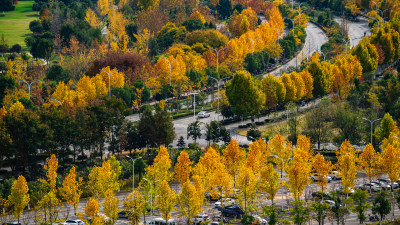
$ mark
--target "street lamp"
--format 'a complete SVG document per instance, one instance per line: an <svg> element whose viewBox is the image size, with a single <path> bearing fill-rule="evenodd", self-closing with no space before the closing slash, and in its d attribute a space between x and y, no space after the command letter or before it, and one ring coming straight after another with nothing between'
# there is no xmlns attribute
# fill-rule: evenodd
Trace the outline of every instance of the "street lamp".
<svg viewBox="0 0 400 225"><path fill-rule="evenodd" d="M139 157L135 159L133 159L128 155L126 155L127 158L131 160L132 160L133 170L133 181L132 188L133 186L132 193L134 190L134 186L135 188L134 183L135 176L134 169L134 164L135 160L140 159L143 157Z"/></svg>
<svg viewBox="0 0 400 225"><path fill-rule="evenodd" d="M282 28L279 30L276 28L272 26L269 27L272 28L277 32L277 40L278 40L280 36L280 31L284 28Z"/></svg>
<svg viewBox="0 0 400 225"><path fill-rule="evenodd" d="M169 63L170 69L170 80L169 78L170 82L170 87L171 85L171 79L172 67L172 63L181 59L175 59L171 61L166 59L162 57L161 59Z"/></svg>
<svg viewBox="0 0 400 225"><path fill-rule="evenodd" d="M152 193L153 185L152 184L148 179L144 178L142 179L146 181L150 184L151 192L151 196L150 200L151 206L151 219L153 217L153 213L152 202L153 204L152 197ZM157 182L157 181L158 180L154 181Z"/></svg>
<svg viewBox="0 0 400 225"><path fill-rule="evenodd" d="M276 155L271 155L271 156L281 160L282 164L281 171L281 184L283 181L283 169L285 164L285 160L284 160L280 157ZM281 207L283 212L283 192L282 194L282 202ZM286 159L286 161L288 161L292 159L293 158L290 158Z"/></svg>
<svg viewBox="0 0 400 225"><path fill-rule="evenodd" d="M207 47L210 49L215 51L216 52L217 64L217 71L218 73L219 61L219 52L227 48L228 47L221 48L223 49L218 49L218 50L211 47Z"/></svg>
<svg viewBox="0 0 400 225"><path fill-rule="evenodd" d="M301 26L301 4L306 4L304 3L293 3L297 5L298 5L299 19L298 17L299 22L299 26Z"/></svg>
<svg viewBox="0 0 400 225"><path fill-rule="evenodd" d="M378 2L372 1L373 4L374 2L376 10L378 10L378 5L382 2L384 1L380 1Z"/></svg>
<svg viewBox="0 0 400 225"><path fill-rule="evenodd" d="M34 81L30 83L29 83L22 79L19 80L27 84L29 91L29 99L30 101L31 91L31 85L39 81L39 80Z"/></svg>
<svg viewBox="0 0 400 225"><path fill-rule="evenodd" d="M329 53L333 53L336 51L332 51L325 53L321 51L321 53L324 57L324 61L326 61L326 57Z"/></svg>
<svg viewBox="0 0 400 225"><path fill-rule="evenodd" d="M194 109L193 108L194 112L194 122L196 122L195 105L196 105L195 96L199 93L193 92L189 93L189 94L193 95L194 99L193 107Z"/></svg>
<svg viewBox="0 0 400 225"><path fill-rule="evenodd" d="M288 138L288 134L289 126L288 128L289 121L288 117L289 111L289 106L293 104L291 101L290 103L288 103L286 112L287 118L287 140Z"/></svg>
<svg viewBox="0 0 400 225"><path fill-rule="evenodd" d="M294 28L295 24L293 19L286 17L283 18L286 19L287 19L291 21L292 23L292 33L294 33ZM292 3L293 3L293 2L292 1ZM292 6L292 8L293 8L293 7Z"/></svg>
<svg viewBox="0 0 400 225"><path fill-rule="evenodd" d="M373 135L372 137L373 129L373 123L377 121L379 121L382 119L380 118L379 118L375 120L373 120L373 121L366 118L361 118L364 120L370 122L371 130L371 145L373 145Z"/></svg>
<svg viewBox="0 0 400 225"><path fill-rule="evenodd" d="M254 49L255 41L262 38L263 37L254 38L256 39L245 37L243 37L251 41L252 43L252 56L254 52Z"/></svg>
<svg viewBox="0 0 400 225"><path fill-rule="evenodd" d="M109 98L111 98L111 95L110 82L111 75L113 72L117 71L119 70L113 70L111 74L110 75L110 73L102 69L99 70L102 71L108 74L109 82L109 86L108 84L109 88Z"/></svg>
<svg viewBox="0 0 400 225"><path fill-rule="evenodd" d="M219 102L220 96L219 89L220 85L220 81L223 81L224 79L228 79L231 77L226 77L218 80L218 79L214 77L208 76L210 78L216 80L218 89L218 100L217 98L218 103L217 118L218 123L219 121L219 111L220 113L219 108L219 104L220 106Z"/></svg>
<svg viewBox="0 0 400 225"><path fill-rule="evenodd" d="M50 98L55 101L56 101L61 105L62 105L61 101L58 100L54 98Z"/></svg>

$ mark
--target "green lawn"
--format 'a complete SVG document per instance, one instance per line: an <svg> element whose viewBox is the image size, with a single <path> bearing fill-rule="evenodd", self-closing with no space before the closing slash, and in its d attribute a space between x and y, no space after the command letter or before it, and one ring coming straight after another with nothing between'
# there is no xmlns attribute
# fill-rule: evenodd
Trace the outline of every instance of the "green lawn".
<svg viewBox="0 0 400 225"><path fill-rule="evenodd" d="M34 1L20 1L16 6L16 10L14 11L5 12L5 16L0 16L0 33L4 33L7 43L10 47L15 44L20 44L25 50L26 46L24 42L25 35L30 33L29 27L29 23L34 20L38 18L38 13L31 10L34 3Z"/></svg>

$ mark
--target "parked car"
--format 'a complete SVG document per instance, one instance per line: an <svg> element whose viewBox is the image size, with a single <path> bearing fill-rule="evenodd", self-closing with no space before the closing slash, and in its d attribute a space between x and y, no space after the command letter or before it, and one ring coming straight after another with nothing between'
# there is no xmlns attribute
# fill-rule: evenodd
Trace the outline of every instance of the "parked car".
<svg viewBox="0 0 400 225"><path fill-rule="evenodd" d="M228 206L224 208L220 207L216 208L220 211L221 211L222 216L225 217L242 218L244 214L243 210L237 205L232 205L234 206Z"/></svg>
<svg viewBox="0 0 400 225"><path fill-rule="evenodd" d="M227 199L222 198L215 203L215 208L222 207L231 206L235 204L235 200L231 198L225 198Z"/></svg>
<svg viewBox="0 0 400 225"><path fill-rule="evenodd" d="M359 188L363 190L370 190L370 189L375 192L381 191L382 189L382 187L377 185L373 183L370 184L368 183L361 185Z"/></svg>
<svg viewBox="0 0 400 225"><path fill-rule="evenodd" d="M168 220L168 223L166 223L166 221L164 219L160 218L156 218L154 219L153 219L147 222L148 225L175 225L175 220L173 219Z"/></svg>
<svg viewBox="0 0 400 225"><path fill-rule="evenodd" d="M376 182L371 182L379 186L381 186L382 190L391 190L391 186L390 184L385 182L381 182L375 181Z"/></svg>
<svg viewBox="0 0 400 225"><path fill-rule="evenodd" d="M21 225L21 223L19 223L16 221L14 222L1 223L3 224L1 225Z"/></svg>
<svg viewBox="0 0 400 225"><path fill-rule="evenodd" d="M315 175L310 175L310 177L313 181L314 182L318 182L319 178L318 180L318 175L314 174ZM332 178L330 176L327 176L326 179L328 182L329 184L332 180Z"/></svg>
<svg viewBox="0 0 400 225"><path fill-rule="evenodd" d="M214 222L216 221L208 223L208 225L219 225L219 222Z"/></svg>
<svg viewBox="0 0 400 225"><path fill-rule="evenodd" d="M118 218L128 218L128 213L125 211L122 211L118 212Z"/></svg>
<svg viewBox="0 0 400 225"><path fill-rule="evenodd" d="M330 207L334 207L335 206L335 202L332 200L325 200L325 202L329 204Z"/></svg>
<svg viewBox="0 0 400 225"><path fill-rule="evenodd" d="M345 195L343 187L341 187L336 190L340 191L343 195L344 193ZM349 195L353 194L355 190L354 189L350 189L350 192L348 193Z"/></svg>
<svg viewBox="0 0 400 225"><path fill-rule="evenodd" d="M198 113L198 117L201 118L205 118L210 117L210 113L204 112L206 111L202 111Z"/></svg>
<svg viewBox="0 0 400 225"><path fill-rule="evenodd" d="M332 179L333 180L338 180L342 179L342 177L338 171L331 171L330 170L329 175Z"/></svg>
<svg viewBox="0 0 400 225"><path fill-rule="evenodd" d="M324 199L330 199L331 197L327 194L320 191L316 191L318 192L313 192L312 195L313 198L322 199L322 195Z"/></svg>
<svg viewBox="0 0 400 225"><path fill-rule="evenodd" d="M200 214L202 215L199 215L192 219L192 221L194 225L201 224L201 222L204 222L209 221L209 216L205 214Z"/></svg>
<svg viewBox="0 0 400 225"><path fill-rule="evenodd" d="M267 225L268 223L266 219L259 217L261 216L256 215L255 217L254 215L255 220L258 220L259 222L260 223L256 223L262 225Z"/></svg>
<svg viewBox="0 0 400 225"><path fill-rule="evenodd" d="M84 225L85 223L79 219L75 219L77 220L68 220L63 223L63 225Z"/></svg>

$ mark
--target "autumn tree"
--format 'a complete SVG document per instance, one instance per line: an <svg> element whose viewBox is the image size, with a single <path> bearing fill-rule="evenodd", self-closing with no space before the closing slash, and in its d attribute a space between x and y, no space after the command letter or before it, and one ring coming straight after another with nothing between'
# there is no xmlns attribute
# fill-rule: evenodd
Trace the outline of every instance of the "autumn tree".
<svg viewBox="0 0 400 225"><path fill-rule="evenodd" d="M268 193L267 198L267 199L272 201L272 206L274 203L274 199L275 197L282 185L279 178L279 172L275 171L272 164L267 164L261 169L259 181L260 183L259 187L260 191Z"/></svg>
<svg viewBox="0 0 400 225"><path fill-rule="evenodd" d="M118 179L121 173L121 167L119 161L118 162L113 155L109 160L103 162L101 167L94 166L91 171L88 177L87 187L94 197L97 198L104 196L105 192L108 190L117 191L120 186Z"/></svg>
<svg viewBox="0 0 400 225"><path fill-rule="evenodd" d="M167 223L171 216L171 213L175 205L176 197L175 192L171 191L170 187L167 181L163 180L160 185L157 192L156 200L156 204L158 208L161 213L162 217L166 222Z"/></svg>
<svg viewBox="0 0 400 225"><path fill-rule="evenodd" d="M44 169L46 172L46 174L47 180L41 179L38 180L43 183L50 191L55 191L56 189L56 185L57 173L58 163L55 154L52 154L51 156L46 159L46 164L44 165Z"/></svg>
<svg viewBox="0 0 400 225"><path fill-rule="evenodd" d="M89 199L86 204L85 209L84 208L86 216L90 218L93 222L94 219L95 221L98 216L99 216L100 204L97 200L93 198L89 198Z"/></svg>
<svg viewBox="0 0 400 225"><path fill-rule="evenodd" d="M265 106L269 109L276 107L277 103L282 103L285 101L286 95L286 89L284 84L281 79L271 74L270 74L263 78L262 82L262 86L265 96Z"/></svg>
<svg viewBox="0 0 400 225"><path fill-rule="evenodd" d="M97 27L100 25L100 20L97 16L96 14L92 9L88 8L86 12L85 21L86 21L90 24L89 25L96 28Z"/></svg>
<svg viewBox="0 0 400 225"><path fill-rule="evenodd" d="M286 90L285 101L286 102L295 101L297 98L296 94L297 92L297 88L291 78L288 74L283 74L281 77L281 79L284 85Z"/></svg>
<svg viewBox="0 0 400 225"><path fill-rule="evenodd" d="M198 176L201 181L204 191L207 192L211 191L211 190L213 186L212 181L213 175L216 170L216 168L222 166L224 167L224 165L221 165L223 161L218 151L212 147L209 147L207 151L204 154L199 160L199 161L195 166L193 170L193 174L194 176Z"/></svg>
<svg viewBox="0 0 400 225"><path fill-rule="evenodd" d="M322 63L320 62L319 55L317 52L315 55L311 57L311 63L310 61L307 67L307 71L312 75L313 81L313 95L314 97L323 96L328 93L331 89L333 80L332 74L327 72L324 68Z"/></svg>
<svg viewBox="0 0 400 225"><path fill-rule="evenodd" d="M387 173L390 180L393 183L400 179L400 149L390 144L388 144L383 150L382 154L381 152L380 162L379 162L383 170L383 171Z"/></svg>
<svg viewBox="0 0 400 225"><path fill-rule="evenodd" d="M75 170L75 166L73 166L70 170L68 175L65 177L63 182L62 187L59 188L59 192L61 196L69 205L73 206L74 210L75 215L76 213L76 209L77 209L81 194L82 194L82 190L80 190L81 184L82 186L82 177L81 177L77 179Z"/></svg>
<svg viewBox="0 0 400 225"><path fill-rule="evenodd" d="M386 113L381 121L380 126L374 130L374 136L378 142L380 142L386 138L390 137L389 136L392 132L398 134L399 132L397 125L396 127L396 123L393 119L392 116L388 113Z"/></svg>
<svg viewBox="0 0 400 225"><path fill-rule="evenodd" d="M56 222L58 216L59 210L59 206L62 202L58 199L53 189L43 196L43 198L38 202L37 207L43 212L44 216L44 221L45 223L49 223L51 224Z"/></svg>
<svg viewBox="0 0 400 225"><path fill-rule="evenodd" d="M124 199L123 204L125 211L127 211L128 218L130 219L132 225L138 225L140 224L140 220L143 210L145 207L145 200L141 193L136 190L134 190L134 191L127 195L128 196Z"/></svg>
<svg viewBox="0 0 400 225"><path fill-rule="evenodd" d="M176 180L182 185L187 181L189 180L191 172L191 166L193 163L189 158L189 156L187 152L186 151L182 151L178 157L177 162L174 167Z"/></svg>
<svg viewBox="0 0 400 225"><path fill-rule="evenodd" d="M309 175L312 170L312 162L311 162L308 154L308 150L296 148L294 151L294 155L292 160L288 164L286 171L288 178L288 189L292 192L294 197L297 202L300 198L303 193L305 188L311 181Z"/></svg>
<svg viewBox="0 0 400 225"><path fill-rule="evenodd" d="M236 15L235 13L229 18L228 23L228 28L231 33L235 36L240 36L250 30L252 30L256 29L258 20L257 17L256 12L254 11L250 8L243 10L239 15L236 11Z"/></svg>
<svg viewBox="0 0 400 225"><path fill-rule="evenodd" d="M160 184L164 181L170 181L173 177L173 173L170 171L171 167L171 163L172 163L167 149L163 146L161 146L158 154L154 160L154 164L146 168L146 175L145 175L148 180L153 183L153 187L155 187L157 181L159 185Z"/></svg>
<svg viewBox="0 0 400 225"><path fill-rule="evenodd" d="M358 169L356 163L357 160L354 146L350 144L351 143L347 140L346 140L341 144L340 149L337 150L336 153L338 160L336 167L339 173L341 174L342 178L341 182L343 186L344 193L349 194L354 187L355 183L355 176Z"/></svg>
<svg viewBox="0 0 400 225"><path fill-rule="evenodd" d="M15 180L11 188L11 193L8 197L9 200L12 205L13 213L17 218L19 224L19 220L25 208L29 202L30 200L28 192L29 190L25 177L24 178L21 174L16 181Z"/></svg>
<svg viewBox="0 0 400 225"><path fill-rule="evenodd" d="M191 219L198 215L202 210L202 206L204 201L202 190L202 186L200 181L198 177L194 177L193 180L194 180L194 184L192 184L190 180L187 180L182 186L182 191L177 196L176 201L178 208L177 206L177 211L187 220L187 224L191 224Z"/></svg>
<svg viewBox="0 0 400 225"><path fill-rule="evenodd" d="M234 183L235 185L236 183L236 178L238 174L244 163L246 154L244 150L240 148L236 140L232 138L230 142L223 151L223 161L227 169L227 171L233 179Z"/></svg>
<svg viewBox="0 0 400 225"><path fill-rule="evenodd" d="M352 49L352 54L356 56L360 62L362 67L362 72L365 73L371 72L375 72L376 69L378 65L378 61L379 57L376 47L367 39L363 39L359 44Z"/></svg>
<svg viewBox="0 0 400 225"><path fill-rule="evenodd" d="M108 189L105 193L105 197L103 203L103 210L106 216L112 220L112 224L115 224L117 219L118 219L118 214L119 210L118 206L120 201L120 199L114 196L114 194L112 190Z"/></svg>
<svg viewBox="0 0 400 225"><path fill-rule="evenodd" d="M379 165L379 153L376 152L370 142L369 144L365 146L364 150L362 152L359 156L359 158L358 163L360 167L366 174L370 183L371 183L373 178L377 176L380 170ZM370 188L370 192L372 191Z"/></svg>
<svg viewBox="0 0 400 225"><path fill-rule="evenodd" d="M246 166L242 167L239 173L237 180L237 186L240 191L240 198L238 199L239 203L245 214L253 210L255 206L255 200L257 188L257 184L258 180L254 172L251 168L250 168Z"/></svg>
<svg viewBox="0 0 400 225"><path fill-rule="evenodd" d="M332 163L324 158L323 155L319 154L318 154L314 157L313 162L313 168L316 173L318 179L318 183L321 188L321 190L324 194L325 188L326 188L328 183L327 178L329 173L332 169L333 167Z"/></svg>

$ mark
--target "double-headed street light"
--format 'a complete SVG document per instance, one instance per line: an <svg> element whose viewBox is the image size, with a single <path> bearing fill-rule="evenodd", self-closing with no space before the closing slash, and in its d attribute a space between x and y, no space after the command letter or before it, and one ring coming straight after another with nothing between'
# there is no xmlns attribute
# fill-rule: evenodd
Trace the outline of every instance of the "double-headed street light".
<svg viewBox="0 0 400 225"><path fill-rule="evenodd" d="M271 155L271 156L281 160L282 165L281 170L281 184L283 181L283 171L285 163L285 160L284 160L280 157L276 155ZM281 207L283 212L283 206L284 208L283 203L283 192L282 195L282 202ZM288 161L292 159L293 158L290 158L286 159L286 161Z"/></svg>
<svg viewBox="0 0 400 225"><path fill-rule="evenodd" d="M54 98L50 98L55 101L57 101L61 106L62 104L62 102Z"/></svg>
<svg viewBox="0 0 400 225"><path fill-rule="evenodd" d="M102 69L99 70L102 71L108 74L109 82L108 89L109 87L109 98L111 98L111 93L110 84L111 74L116 71L117 72L119 71L117 70L110 71L112 72L110 73Z"/></svg>
<svg viewBox="0 0 400 225"><path fill-rule="evenodd" d="M371 130L371 145L373 145L373 126L374 122L379 121L382 119L380 118L374 120L370 120L366 118L361 118L364 120L370 122Z"/></svg>
<svg viewBox="0 0 400 225"><path fill-rule="evenodd" d="M263 37L259 37L254 39L255 38L243 37L246 39L250 40L252 44L252 56L254 52L255 41L262 38Z"/></svg>
<svg viewBox="0 0 400 225"><path fill-rule="evenodd" d="M220 102L219 104L220 94L219 89L220 85L220 81L223 81L224 79L228 79L231 77L226 77L218 80L217 78L211 76L207 76L212 79L214 79L217 83L218 93L218 97L217 99L218 103L217 118L218 123L219 121L219 113L220 113L219 108Z"/></svg>
<svg viewBox="0 0 400 225"><path fill-rule="evenodd" d="M134 181L135 177L134 168L134 164L135 160L140 159L143 157L139 157L135 159L133 159L128 155L126 155L127 158L131 160L132 160L133 170L133 181L132 186L133 184L132 188L133 186L132 193L134 190L134 186L135 188Z"/></svg>
<svg viewBox="0 0 400 225"><path fill-rule="evenodd" d="M217 69L216 67L218 73L219 61L219 55L220 51L221 51L227 48L228 47L226 47L219 49L218 50L211 47L207 47L210 49L214 51L215 51L216 55L217 65Z"/></svg>
<svg viewBox="0 0 400 225"><path fill-rule="evenodd" d="M150 190L151 194L150 198L151 208L150 212L151 210L151 219L153 216L153 210L152 203L153 203L152 199L152 195L153 185L152 184L148 179L144 178L142 179L146 181L150 184ZM159 180L154 181L156 182Z"/></svg>
<svg viewBox="0 0 400 225"><path fill-rule="evenodd" d="M325 53L321 51L321 53L323 56L324 57L324 61L326 61L326 56L331 53L334 53L336 51L332 51Z"/></svg>
<svg viewBox="0 0 400 225"><path fill-rule="evenodd" d="M30 101L31 93L31 85L39 81L39 80L34 81L30 83L29 83L22 79L19 80L27 84L29 91L29 99Z"/></svg>
<svg viewBox="0 0 400 225"><path fill-rule="evenodd" d="M176 60L177 61L181 59L175 59L171 61L166 59L162 57L161 59L169 63L170 69L170 73L169 82L171 87L171 81L172 67L172 62L173 64Z"/></svg>
<svg viewBox="0 0 400 225"><path fill-rule="evenodd" d="M189 94L193 95L194 99L193 107L194 115L194 122L196 122L196 116L195 109L196 103L195 96L199 93L193 92L189 93Z"/></svg>

